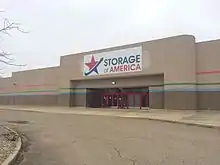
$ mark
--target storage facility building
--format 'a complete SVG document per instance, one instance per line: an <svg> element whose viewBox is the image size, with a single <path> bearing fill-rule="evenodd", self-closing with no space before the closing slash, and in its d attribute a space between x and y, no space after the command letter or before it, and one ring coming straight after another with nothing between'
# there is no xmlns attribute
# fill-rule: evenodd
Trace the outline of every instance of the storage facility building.
<svg viewBox="0 0 220 165"><path fill-rule="evenodd" d="M21 105L43 105L79 107L117 107L121 104L128 108L144 108L149 107L153 109L220 109L220 93L218 87L220 83L220 40L201 42L196 42L194 36L188 35L182 35L173 37L121 46L104 49L81 53L63 56L61 57L59 66L25 71L14 72L11 77L0 79L0 104Z"/></svg>

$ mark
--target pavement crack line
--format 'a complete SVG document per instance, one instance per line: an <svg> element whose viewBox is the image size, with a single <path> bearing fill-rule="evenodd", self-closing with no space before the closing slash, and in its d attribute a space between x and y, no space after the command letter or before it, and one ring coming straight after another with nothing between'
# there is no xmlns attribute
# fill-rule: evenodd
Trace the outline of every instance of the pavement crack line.
<svg viewBox="0 0 220 165"><path fill-rule="evenodd" d="M128 161L132 163L132 165L136 165L137 163L137 159L127 157L122 155L120 150L114 147L113 146L113 150L117 153L117 156L123 160Z"/></svg>

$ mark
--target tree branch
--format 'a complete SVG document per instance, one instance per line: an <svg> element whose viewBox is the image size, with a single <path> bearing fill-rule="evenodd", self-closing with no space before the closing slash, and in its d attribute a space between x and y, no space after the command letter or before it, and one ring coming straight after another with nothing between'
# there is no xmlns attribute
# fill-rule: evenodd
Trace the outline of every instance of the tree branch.
<svg viewBox="0 0 220 165"><path fill-rule="evenodd" d="M20 24L15 22L10 22L7 18L3 18L3 26L4 27L0 28L0 34L5 34L10 35L9 31L14 30L16 30L23 33L28 33L20 29ZM25 66L27 65L22 65L16 64L14 63L14 59L11 57L10 57L12 54L6 52L1 49L0 50L0 63L7 64L5 65L18 66Z"/></svg>
<svg viewBox="0 0 220 165"><path fill-rule="evenodd" d="M9 60L13 60L15 59L8 57L12 55L12 54L4 52L4 51L0 49L1 50L0 54L0 58L3 58Z"/></svg>
<svg viewBox="0 0 220 165"><path fill-rule="evenodd" d="M27 65L22 65L16 64L12 62L10 62L3 60L0 59L0 63L3 63L7 65L16 66L25 66Z"/></svg>
<svg viewBox="0 0 220 165"><path fill-rule="evenodd" d="M16 64L14 63L14 59L8 56L12 55L9 53L7 53L1 50L0 55L0 63L7 64L5 65L18 66L25 66L27 65L22 65Z"/></svg>
<svg viewBox="0 0 220 165"><path fill-rule="evenodd" d="M19 25L21 24L19 24L14 22L10 22L9 20L5 18L4 20L4 24L3 28L0 29L0 33L4 33L8 35L11 35L7 32L11 30L16 30L21 32L24 33L28 33L20 29Z"/></svg>

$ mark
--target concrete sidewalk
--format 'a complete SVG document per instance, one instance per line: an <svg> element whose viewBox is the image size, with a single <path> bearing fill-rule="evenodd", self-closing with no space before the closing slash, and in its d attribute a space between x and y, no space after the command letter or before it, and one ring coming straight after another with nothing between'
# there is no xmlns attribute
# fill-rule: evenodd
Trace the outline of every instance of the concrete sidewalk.
<svg viewBox="0 0 220 165"><path fill-rule="evenodd" d="M220 111L214 111L206 110L202 111L190 110L164 110L154 109L146 110L132 109L126 110L128 109L119 110L115 109L93 108L79 108L57 107L45 107L23 106L0 106L0 110L10 110L35 112L48 113L69 114L90 115L114 116L116 117L137 118L155 120L163 121L168 122L182 123L192 125L196 125L205 127L220 128Z"/></svg>

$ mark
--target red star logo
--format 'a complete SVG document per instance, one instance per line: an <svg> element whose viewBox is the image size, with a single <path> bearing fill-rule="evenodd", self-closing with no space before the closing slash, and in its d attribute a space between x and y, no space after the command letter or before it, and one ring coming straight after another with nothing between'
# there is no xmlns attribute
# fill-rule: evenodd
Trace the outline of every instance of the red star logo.
<svg viewBox="0 0 220 165"><path fill-rule="evenodd" d="M97 62L95 60L94 56L92 56L91 60L92 61L88 63L84 63L89 67L89 71L90 70L95 66Z"/></svg>

